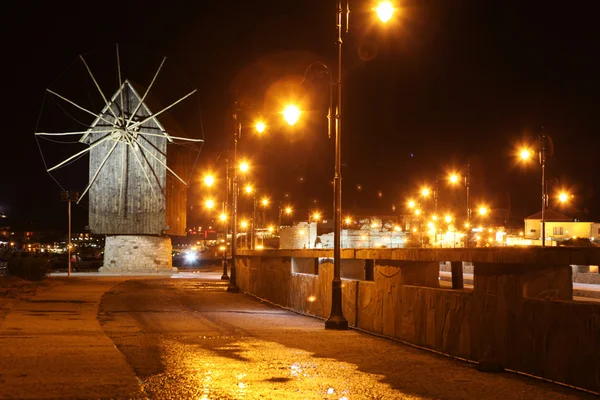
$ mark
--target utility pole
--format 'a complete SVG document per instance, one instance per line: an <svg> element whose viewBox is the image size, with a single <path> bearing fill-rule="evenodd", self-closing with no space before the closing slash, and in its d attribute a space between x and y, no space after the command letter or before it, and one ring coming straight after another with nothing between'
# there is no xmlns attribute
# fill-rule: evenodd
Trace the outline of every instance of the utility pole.
<svg viewBox="0 0 600 400"><path fill-rule="evenodd" d="M227 265L227 236L228 230L226 217L223 222L224 247L222 263L223 267L223 273L220 280L228 280L229 278L227 271L228 266ZM227 158L225 161L226 177L225 181L226 185L225 196L225 200L223 206L223 215L227 215L228 208L229 190L229 162Z"/></svg>
<svg viewBox="0 0 600 400"><path fill-rule="evenodd" d="M67 243L68 251L68 277L70 277L72 269L71 262L71 246L72 248L71 239L71 224L72 226L71 219L72 217L71 212L71 204L73 201L77 202L79 198L79 193L77 192L61 191L61 201L64 201L68 203L68 239Z"/></svg>
<svg viewBox="0 0 600 400"><path fill-rule="evenodd" d="M546 136L542 126L542 131L540 137L540 153L541 175L541 184L542 198L541 223L542 247L545 247L545 221L546 195L545 168L546 158Z"/></svg>

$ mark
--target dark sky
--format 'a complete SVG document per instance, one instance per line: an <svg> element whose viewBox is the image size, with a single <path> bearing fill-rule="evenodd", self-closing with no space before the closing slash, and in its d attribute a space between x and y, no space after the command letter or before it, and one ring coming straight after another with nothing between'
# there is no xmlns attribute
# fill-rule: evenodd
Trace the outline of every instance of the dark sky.
<svg viewBox="0 0 600 400"><path fill-rule="evenodd" d="M600 217L600 134L597 127L600 90L598 45L600 34L592 2L569 3L554 1L409 0L396 2L400 10L393 24L384 28L373 25L369 1L351 1L350 33L344 37L344 117L343 144L344 206L378 209L388 213L395 203L399 209L424 181L431 183L450 169L461 169L471 159L474 198L500 209L511 209L511 216L517 219L540 209L539 166L518 167L512 154L517 143L528 140L533 143L542 126L553 142L554 154L547 164L551 194L559 187L571 188L576 197L574 207ZM274 123L268 136L259 138L245 130L239 151L251 158L255 167L251 181L277 201L287 193L297 209L318 208L331 215L333 162L333 144L326 134L327 83L317 76L300 87L296 84L310 61L319 60L335 68L335 0L244 1L149 2L133 1L15 3L3 27L4 107L0 197L0 211L9 213L15 225L62 227L65 205L59 202L60 188L45 171L34 136L38 114L55 112L44 100L44 91L81 73L81 67L73 67L79 54L89 55L100 78L114 74L114 44L119 43L124 59L133 60L124 75L143 84L152 76L162 55L168 57L157 96L165 103L196 87L199 91L182 122L193 137L205 137L206 143L200 155L196 179L231 147L231 112L233 101L240 98L253 107L244 114L247 123L258 110L268 117L274 116L272 91L280 87L304 93L308 120L293 130ZM86 186L75 178L87 174L85 162L62 174L60 183L75 191ZM203 193L192 184L190 219L195 222ZM85 206L76 209L76 224L85 225ZM83 97L91 88L71 85ZM439 195L457 198L443 189Z"/></svg>

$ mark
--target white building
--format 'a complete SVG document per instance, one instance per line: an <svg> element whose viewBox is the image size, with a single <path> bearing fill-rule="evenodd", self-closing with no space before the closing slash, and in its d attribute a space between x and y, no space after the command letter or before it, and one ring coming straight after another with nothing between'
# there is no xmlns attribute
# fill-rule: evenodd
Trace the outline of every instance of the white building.
<svg viewBox="0 0 600 400"><path fill-rule="evenodd" d="M586 238L593 241L600 240L600 223L579 221L575 219L560 213L551 209L546 209L544 217L545 221L545 236L547 241L561 241L573 238ZM524 221L525 225L524 234L525 239L541 239L542 224L541 211L528 217Z"/></svg>

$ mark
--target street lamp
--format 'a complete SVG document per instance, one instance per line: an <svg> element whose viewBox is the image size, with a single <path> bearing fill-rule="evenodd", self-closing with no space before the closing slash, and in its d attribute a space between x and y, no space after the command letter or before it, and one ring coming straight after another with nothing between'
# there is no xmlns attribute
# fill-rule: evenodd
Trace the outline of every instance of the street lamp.
<svg viewBox="0 0 600 400"><path fill-rule="evenodd" d="M334 235L332 295L331 312L325 323L325 329L348 330L348 322L343 315L342 304L342 283L340 273L341 260L342 188L341 160L342 112L342 32L343 21L346 20L346 32L349 14L348 0L346 2L346 11L342 6L342 0L338 0L336 9L337 51L337 74L330 84L337 89L337 95L330 94L331 107L329 116L333 116L335 120L335 162L333 183L334 187ZM386 1L381 3L373 9L384 24L389 21L396 10L391 2ZM284 109L283 115L288 124L294 125L302 113L298 107L289 105ZM335 106L332 105L335 98ZM332 73L329 77L333 78Z"/></svg>
<svg viewBox="0 0 600 400"><path fill-rule="evenodd" d="M467 159L466 172L464 179L464 183L466 191L466 220L465 227L468 228L470 227L471 217L471 211L470 188L470 161L471 160ZM453 172L448 176L448 180L451 185L456 185L460 182L461 178L461 174ZM467 228L465 244L465 247L469 247L471 230Z"/></svg>
<svg viewBox="0 0 600 400"><path fill-rule="evenodd" d="M262 121L260 121L260 120L256 122L255 127L255 128L258 133L262 133L264 132L266 128L266 124Z"/></svg>
<svg viewBox="0 0 600 400"><path fill-rule="evenodd" d="M205 202L205 207L210 210L211 208L212 210L215 206L215 201L212 199L207 199Z"/></svg>
<svg viewBox="0 0 600 400"><path fill-rule="evenodd" d="M225 190L222 214L221 213L220 218L223 223L223 235L225 243L225 248L227 245L227 223L226 225L228 204L227 204L229 193L229 165L226 159L226 169ZM226 250L223 254L222 262L223 272L221 279L223 280L228 280L229 278L227 271L227 254ZM215 184L216 180L214 175L209 173L203 177L204 186L211 187ZM210 199L206 201L206 207L209 209L213 209L215 205L214 200Z"/></svg>
<svg viewBox="0 0 600 400"><path fill-rule="evenodd" d="M484 217L489 213L489 209L485 206L484 207L483 205L478 208L478 214L482 217Z"/></svg>
<svg viewBox="0 0 600 400"><path fill-rule="evenodd" d="M214 176L210 174L204 176L203 181L206 186L210 187L214 184L215 180Z"/></svg>
<svg viewBox="0 0 600 400"><path fill-rule="evenodd" d="M375 8L377 15L381 21L383 23L387 23L392 17L396 9L390 1L383 1L376 7Z"/></svg>
<svg viewBox="0 0 600 400"><path fill-rule="evenodd" d="M311 220L313 220L317 222L320 218L321 217L319 212L313 212L312 215L309 211L308 218L308 243L307 247L310 248L311 248Z"/></svg>
<svg viewBox="0 0 600 400"><path fill-rule="evenodd" d="M287 105L283 111L283 116L286 122L290 125L295 125L299 118L300 118L301 112L299 108L295 105Z"/></svg>
<svg viewBox="0 0 600 400"><path fill-rule="evenodd" d="M238 168L240 172L247 172L249 169L249 164L243 161L238 165L237 155L238 141L241 136L242 130L242 123L240 118L241 104L237 103L237 107L232 116L235 123L234 134L232 180L232 208L231 229L232 233L231 250L231 254L232 264L230 270L231 274L227 291L234 293L240 292L236 282L236 260L237 238L237 211L238 189Z"/></svg>
<svg viewBox="0 0 600 400"><path fill-rule="evenodd" d="M541 231L542 247L545 247L545 210L547 206L546 181L545 180L546 156L546 143L547 139L545 133L542 128L542 131L539 136L539 161L541 168L541 189L542 195L541 224ZM524 162L528 162L533 156L535 152L531 149L523 146L518 153L519 159Z"/></svg>

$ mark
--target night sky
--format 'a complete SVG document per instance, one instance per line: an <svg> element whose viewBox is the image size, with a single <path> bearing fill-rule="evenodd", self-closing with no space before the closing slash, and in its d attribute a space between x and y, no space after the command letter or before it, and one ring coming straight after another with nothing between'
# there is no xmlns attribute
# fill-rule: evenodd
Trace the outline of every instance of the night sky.
<svg viewBox="0 0 600 400"><path fill-rule="evenodd" d="M590 218L600 219L600 134L598 130L600 95L599 29L591 2L569 3L554 1L407 0L396 2L400 10L395 20L384 28L374 25L368 1L351 1L350 33L344 37L343 203L346 209L373 209L390 215L393 204L400 210L421 184L444 178L448 170L463 168L469 158L472 171L474 204L481 201L497 209L510 210L509 219L518 220L541 209L539 165L518 166L514 158L515 145L527 141L534 144L541 127L552 138L554 153L548 162L549 195L561 187L570 188L576 199L564 212L590 211ZM168 60L155 96L166 103L184 95L191 88L199 89L190 106L180 108L181 123L190 136L205 139L193 181L198 182L204 170L217 167L232 144L231 106L238 99L251 106L244 112L244 123L250 123L257 112L273 120L269 133L262 138L245 129L240 142L240 152L251 159L255 169L250 181L277 202L286 194L296 209L316 208L332 216L333 141L328 139L325 118L329 93L325 76L314 72L303 85L297 85L309 63L318 60L335 69L335 0L253 1L142 2L132 1L15 3L3 24L4 107L0 197L0 211L8 213L14 227L65 228L66 205L59 201L60 186L46 173L34 136L39 113L45 109L47 129L66 130L44 99L45 88L58 84L84 97L92 88L66 82L82 70L72 67L80 54L89 54L100 80L110 85L117 42L125 59L132 59L123 75L146 85L164 55ZM279 89L303 95L307 120L292 129L275 122L275 93ZM85 186L85 161L59 176L62 186L81 191ZM201 220L202 193L197 182L190 189L190 223ZM86 226L85 202L75 210L75 227ZM440 195L455 199L456 195L442 188Z"/></svg>

